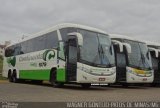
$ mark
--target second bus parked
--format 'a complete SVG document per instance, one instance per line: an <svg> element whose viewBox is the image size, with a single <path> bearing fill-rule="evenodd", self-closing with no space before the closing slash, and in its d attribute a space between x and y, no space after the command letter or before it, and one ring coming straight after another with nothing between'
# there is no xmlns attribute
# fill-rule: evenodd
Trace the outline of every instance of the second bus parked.
<svg viewBox="0 0 160 108"><path fill-rule="evenodd" d="M159 43L151 42L147 42L147 44L149 48L151 55L152 59L152 63L154 71L154 80L152 84L154 86L155 86L159 84L160 84L160 44Z"/></svg>
<svg viewBox="0 0 160 108"><path fill-rule="evenodd" d="M152 68L152 66L151 57L147 46L146 43L143 42L127 36L120 35L114 34L112 34L110 35L112 40L115 45L114 44L116 62L117 70L117 75L116 82L119 83L120 83L125 86L128 86L129 82L130 84L133 83L152 83L153 81L154 76L154 72Z"/></svg>

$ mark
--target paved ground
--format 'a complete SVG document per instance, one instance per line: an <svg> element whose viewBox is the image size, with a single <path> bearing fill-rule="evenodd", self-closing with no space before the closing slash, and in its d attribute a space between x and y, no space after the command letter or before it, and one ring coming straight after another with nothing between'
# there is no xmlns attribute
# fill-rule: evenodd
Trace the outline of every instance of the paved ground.
<svg viewBox="0 0 160 108"><path fill-rule="evenodd" d="M52 87L48 84L37 85L29 84L20 84L10 83L5 81L1 81L3 82L0 82L0 102L5 101L25 102L60 102L79 101L120 101L118 102L125 101L130 101L128 102L135 101L160 101L160 86L159 88L151 87L133 87L125 88L120 86L118 87L93 87L89 89L83 89L79 86L68 85L63 88L54 88Z"/></svg>

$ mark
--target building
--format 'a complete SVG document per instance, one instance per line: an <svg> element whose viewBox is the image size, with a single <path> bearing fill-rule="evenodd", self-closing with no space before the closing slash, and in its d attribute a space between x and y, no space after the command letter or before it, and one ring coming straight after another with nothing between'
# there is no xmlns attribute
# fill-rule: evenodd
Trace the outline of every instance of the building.
<svg viewBox="0 0 160 108"><path fill-rule="evenodd" d="M5 45L0 45L0 55L3 55L3 53Z"/></svg>
<svg viewBox="0 0 160 108"><path fill-rule="evenodd" d="M5 44L3 45L0 44L0 55L2 55L3 57L4 52L4 48L10 44L12 42L8 41L5 41Z"/></svg>

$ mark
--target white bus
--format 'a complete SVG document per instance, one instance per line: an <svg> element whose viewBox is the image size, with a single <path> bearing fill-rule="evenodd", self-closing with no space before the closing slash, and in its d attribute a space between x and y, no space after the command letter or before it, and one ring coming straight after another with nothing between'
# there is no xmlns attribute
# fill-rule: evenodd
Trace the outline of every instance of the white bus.
<svg viewBox="0 0 160 108"><path fill-rule="evenodd" d="M117 70L117 74L116 81L117 83L121 83L122 85L126 86L130 83L136 84L136 83L140 84L141 83L152 83L153 81L153 77L154 75L152 67L151 57L147 47L146 43L143 42L127 36L120 35L114 34L112 34L110 35L112 40L115 45L114 45ZM120 47L117 47L118 46Z"/></svg>
<svg viewBox="0 0 160 108"><path fill-rule="evenodd" d="M151 55L152 59L152 63L154 71L154 78L153 85L155 86L159 84L160 84L160 44L159 43L151 42L146 42L149 48Z"/></svg>
<svg viewBox="0 0 160 108"><path fill-rule="evenodd" d="M91 83L101 84L114 83L116 78L116 70L114 54L114 50L111 41L110 37L103 31L98 29L77 24L73 24L65 23L66 24L61 24L41 32L35 34L15 44L8 46L5 50L4 66L3 71L3 76L8 78L10 82L16 82L20 79L29 80L35 80L40 81L47 80L51 82L55 87L61 86L66 83L77 83L82 85L82 87L90 87Z"/></svg>

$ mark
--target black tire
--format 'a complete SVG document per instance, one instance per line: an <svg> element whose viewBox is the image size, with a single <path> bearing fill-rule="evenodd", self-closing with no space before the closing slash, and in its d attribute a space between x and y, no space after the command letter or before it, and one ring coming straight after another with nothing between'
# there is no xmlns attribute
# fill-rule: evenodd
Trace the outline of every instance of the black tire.
<svg viewBox="0 0 160 108"><path fill-rule="evenodd" d="M33 80L31 81L33 84L37 84L41 85L43 82L43 80Z"/></svg>
<svg viewBox="0 0 160 108"><path fill-rule="evenodd" d="M58 88L63 87L64 83L57 82L56 79L56 74L57 70L55 69L54 68L51 72L51 74L50 81L52 86L56 88Z"/></svg>
<svg viewBox="0 0 160 108"><path fill-rule="evenodd" d="M8 76L9 82L13 82L12 74L11 71L9 71Z"/></svg>
<svg viewBox="0 0 160 108"><path fill-rule="evenodd" d="M18 83L25 83L25 80L23 79L18 79Z"/></svg>
<svg viewBox="0 0 160 108"><path fill-rule="evenodd" d="M153 83L152 82L151 87L155 87L159 84L156 83Z"/></svg>
<svg viewBox="0 0 160 108"><path fill-rule="evenodd" d="M83 88L87 89L91 87L91 84L87 84L89 83L85 84L81 84L82 88Z"/></svg>
<svg viewBox="0 0 160 108"><path fill-rule="evenodd" d="M64 83L59 82L55 82L54 85L55 88L62 88L64 85Z"/></svg>
<svg viewBox="0 0 160 108"><path fill-rule="evenodd" d="M17 77L17 73L15 72L13 72L12 77L14 83L17 83L18 81Z"/></svg>
<svg viewBox="0 0 160 108"><path fill-rule="evenodd" d="M123 82L122 86L127 88L129 85L130 84L124 83Z"/></svg>
<svg viewBox="0 0 160 108"><path fill-rule="evenodd" d="M109 84L106 86L111 87L112 84Z"/></svg>

